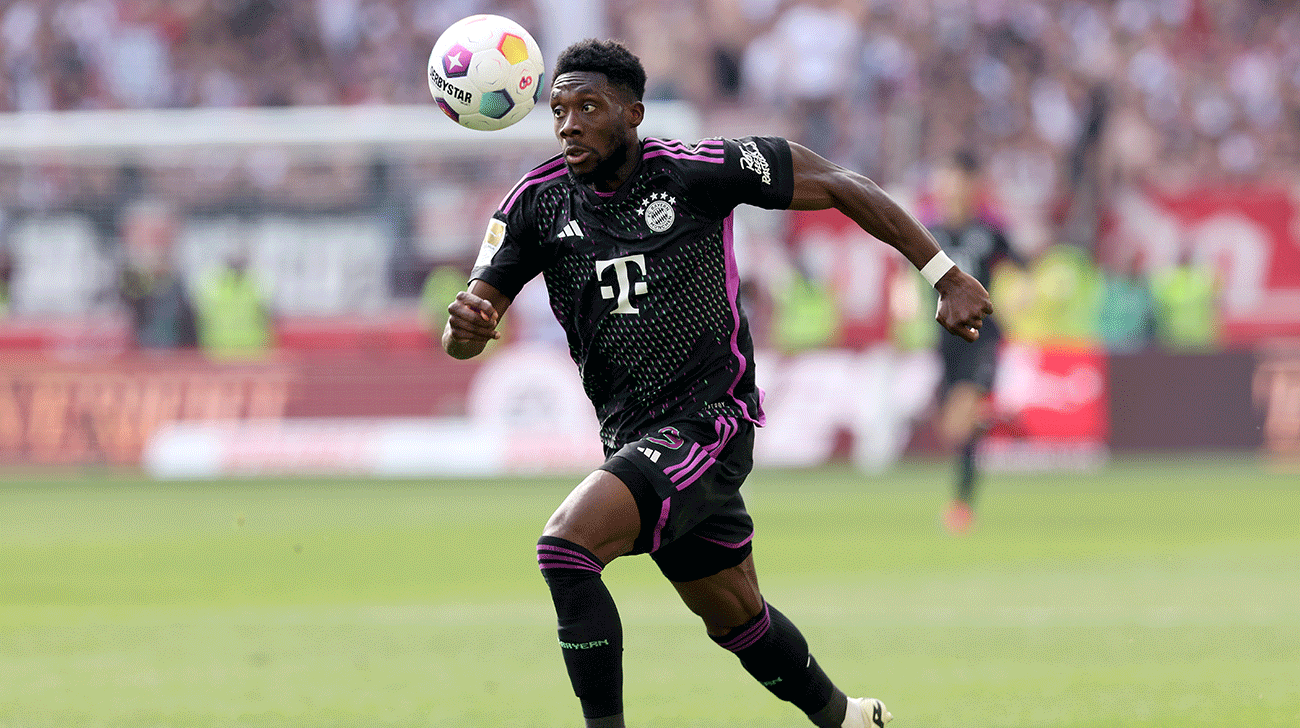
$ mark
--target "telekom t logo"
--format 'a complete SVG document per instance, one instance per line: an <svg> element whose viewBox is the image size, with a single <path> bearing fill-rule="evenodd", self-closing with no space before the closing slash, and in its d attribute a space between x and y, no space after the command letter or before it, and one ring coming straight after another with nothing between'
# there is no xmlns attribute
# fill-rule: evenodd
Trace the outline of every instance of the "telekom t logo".
<svg viewBox="0 0 1300 728"><path fill-rule="evenodd" d="M639 280L632 284L629 279L629 264L635 266L643 276L645 271L645 262L644 255L638 254L607 260L599 260L595 262L597 279L603 280L604 271L613 266L615 274L615 286L600 286L600 294L603 299L617 299L619 305L611 311L616 314L639 314L639 309L633 306L630 298L632 294L640 296L646 295L648 291L647 283L643 280Z"/></svg>

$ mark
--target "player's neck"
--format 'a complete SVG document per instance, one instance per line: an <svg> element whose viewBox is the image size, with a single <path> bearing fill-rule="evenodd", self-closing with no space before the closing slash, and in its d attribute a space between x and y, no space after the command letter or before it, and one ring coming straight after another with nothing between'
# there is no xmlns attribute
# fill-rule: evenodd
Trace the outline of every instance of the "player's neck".
<svg viewBox="0 0 1300 728"><path fill-rule="evenodd" d="M593 190L599 193L611 193L616 191L633 175L640 163L642 155L642 149L640 140L634 136L623 149L622 160L617 162L613 157L608 162L617 163L617 168L610 164L607 170L597 170L587 179L580 180Z"/></svg>

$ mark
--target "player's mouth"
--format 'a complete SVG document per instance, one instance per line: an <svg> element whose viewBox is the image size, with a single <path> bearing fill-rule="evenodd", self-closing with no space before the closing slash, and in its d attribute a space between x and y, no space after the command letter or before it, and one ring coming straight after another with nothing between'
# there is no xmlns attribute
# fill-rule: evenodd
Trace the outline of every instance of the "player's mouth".
<svg viewBox="0 0 1300 728"><path fill-rule="evenodd" d="M587 148L575 145L570 145L564 149L564 156L566 163L572 166L579 166L594 157L594 152Z"/></svg>

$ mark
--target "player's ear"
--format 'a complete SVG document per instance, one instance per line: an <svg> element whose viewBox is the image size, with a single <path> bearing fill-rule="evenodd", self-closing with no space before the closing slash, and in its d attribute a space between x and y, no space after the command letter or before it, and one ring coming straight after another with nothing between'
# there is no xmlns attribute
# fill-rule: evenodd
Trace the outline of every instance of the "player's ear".
<svg viewBox="0 0 1300 728"><path fill-rule="evenodd" d="M644 119L645 111L645 105L640 101L633 101L625 107L627 116L627 121L630 127L637 128Z"/></svg>

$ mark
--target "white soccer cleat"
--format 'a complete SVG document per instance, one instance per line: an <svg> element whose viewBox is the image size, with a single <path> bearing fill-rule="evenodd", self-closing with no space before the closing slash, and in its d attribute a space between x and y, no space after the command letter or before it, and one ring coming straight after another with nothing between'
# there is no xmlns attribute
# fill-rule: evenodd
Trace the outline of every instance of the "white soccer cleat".
<svg viewBox="0 0 1300 728"><path fill-rule="evenodd" d="M844 721L844 726L864 726L864 728L883 728L893 717L880 700L872 698L849 698L850 710L853 710L853 706L857 706L861 716L861 722L851 722L852 715Z"/></svg>

